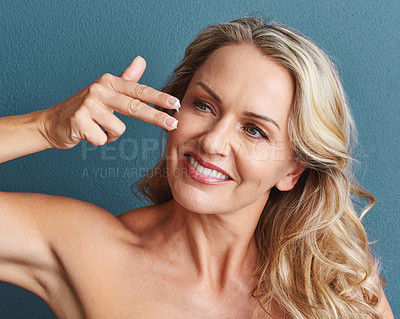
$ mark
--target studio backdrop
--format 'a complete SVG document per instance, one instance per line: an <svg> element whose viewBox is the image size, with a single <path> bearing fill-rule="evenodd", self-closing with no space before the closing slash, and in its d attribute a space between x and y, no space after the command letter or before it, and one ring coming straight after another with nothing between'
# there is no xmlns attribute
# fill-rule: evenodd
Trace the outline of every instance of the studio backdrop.
<svg viewBox="0 0 400 319"><path fill-rule="evenodd" d="M0 0L0 116L22 114L49 107L63 101L94 81L104 73L120 74L138 54L147 59L147 69L140 82L160 89L168 76L183 56L185 48L200 29L208 25L250 15L255 15L293 27L318 43L331 57L338 67L358 129L360 146L355 150L358 163L357 176L361 183L375 195L377 203L364 220L370 240L374 242L374 255L381 258L383 275L388 283L384 289L396 317L400 315L400 231L399 213L400 201L399 133L400 105L399 91L400 75L400 34L399 29L400 1L396 0L262 0L175 0L163 1L141 0L69 0L61 1L39 0ZM67 196L93 203L117 215L144 204L132 195L130 185L155 164L160 154L160 129L134 119L120 116L128 128L118 141L99 148L83 143L68 151L49 150L0 164L0 191L36 192ZM0 318L55 318L50 309L36 296L18 287L0 283Z"/></svg>

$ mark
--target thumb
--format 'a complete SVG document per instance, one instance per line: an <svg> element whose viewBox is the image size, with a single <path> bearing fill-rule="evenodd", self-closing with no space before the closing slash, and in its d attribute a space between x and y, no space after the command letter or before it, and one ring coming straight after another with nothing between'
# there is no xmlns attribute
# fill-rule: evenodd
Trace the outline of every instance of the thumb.
<svg viewBox="0 0 400 319"><path fill-rule="evenodd" d="M121 73L120 77L123 79L138 82L141 77L143 74L146 67L146 63L145 59L139 56L137 56L127 68Z"/></svg>

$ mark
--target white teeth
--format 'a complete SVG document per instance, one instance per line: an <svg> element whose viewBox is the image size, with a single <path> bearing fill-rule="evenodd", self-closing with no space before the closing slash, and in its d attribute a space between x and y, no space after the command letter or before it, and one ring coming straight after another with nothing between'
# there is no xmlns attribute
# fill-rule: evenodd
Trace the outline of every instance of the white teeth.
<svg viewBox="0 0 400 319"><path fill-rule="evenodd" d="M220 179L225 180L229 178L228 176L216 170L206 168L202 166L191 156L189 156L189 161L192 166L200 173L206 176L213 177L211 178L216 178Z"/></svg>

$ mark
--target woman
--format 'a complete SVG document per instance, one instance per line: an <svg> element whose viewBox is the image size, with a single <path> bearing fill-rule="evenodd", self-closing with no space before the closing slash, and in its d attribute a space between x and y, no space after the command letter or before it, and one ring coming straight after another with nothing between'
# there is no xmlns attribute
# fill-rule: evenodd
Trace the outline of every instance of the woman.
<svg viewBox="0 0 400 319"><path fill-rule="evenodd" d="M107 74L71 98L47 110L26 115L0 119L2 161L53 147L70 149L84 139L97 146L116 140L125 130L124 124L113 115L114 111L158 125L169 132L164 157L150 173L135 185L156 205L136 209L116 217L98 207L71 199L35 194L0 194L0 279L31 290L47 302L58 318L393 318L378 277L377 267L370 254L366 234L352 205L351 194L373 201L373 197L358 185L351 174L350 148L353 124L337 72L327 56L312 42L289 28L273 24L267 25L253 17L205 28L187 48L183 61L162 93L137 83L145 69L144 59L137 57L120 78ZM155 104L169 111L165 112L148 107L144 102Z"/></svg>

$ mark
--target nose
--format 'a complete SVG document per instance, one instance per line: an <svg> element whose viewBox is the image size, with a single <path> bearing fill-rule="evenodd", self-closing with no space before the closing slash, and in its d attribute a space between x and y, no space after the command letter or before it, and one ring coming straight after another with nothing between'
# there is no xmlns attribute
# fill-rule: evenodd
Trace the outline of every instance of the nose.
<svg viewBox="0 0 400 319"><path fill-rule="evenodd" d="M212 125L213 126L200 137L199 142L200 145L206 153L212 155L229 156L232 150L232 132L233 134L232 124L226 122L226 121L221 120Z"/></svg>

